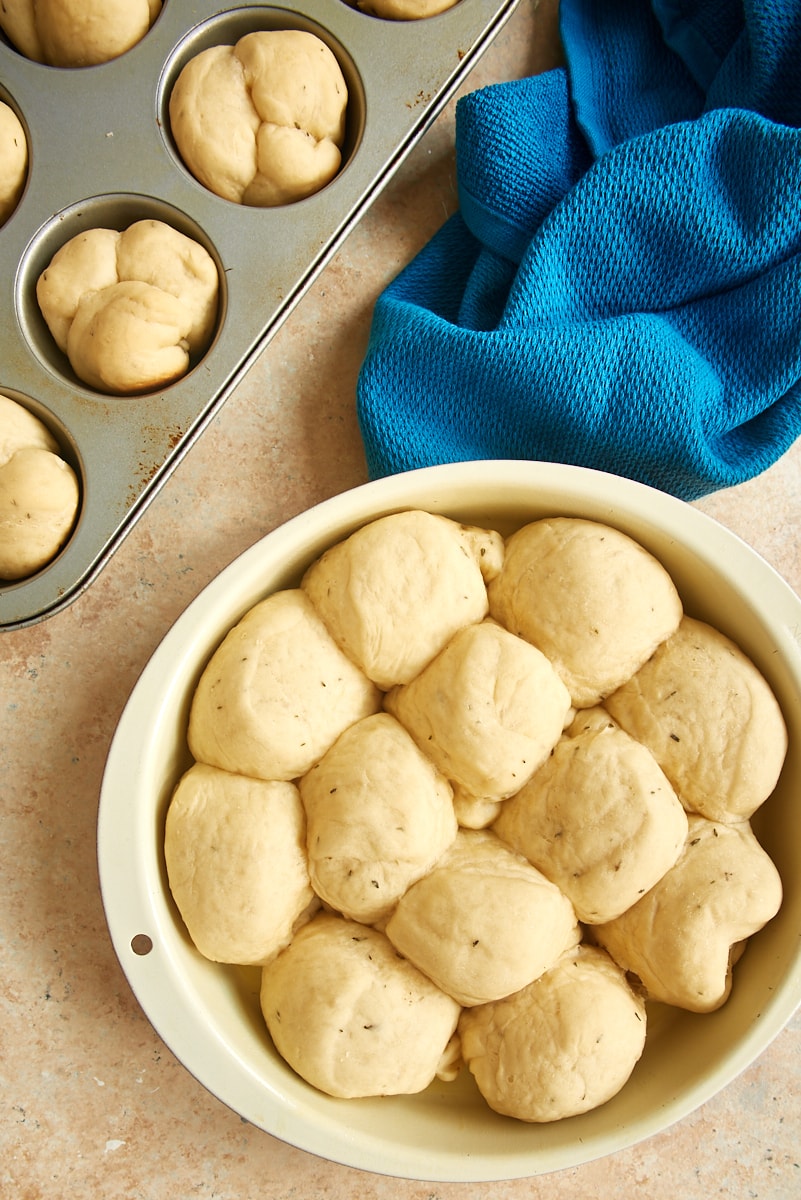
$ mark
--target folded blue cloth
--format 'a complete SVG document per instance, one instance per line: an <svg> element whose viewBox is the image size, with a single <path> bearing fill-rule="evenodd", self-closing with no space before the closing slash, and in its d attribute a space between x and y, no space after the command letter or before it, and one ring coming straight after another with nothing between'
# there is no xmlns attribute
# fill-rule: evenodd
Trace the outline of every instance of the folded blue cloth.
<svg viewBox="0 0 801 1200"><path fill-rule="evenodd" d="M768 468L801 432L801 0L561 0L560 23L567 65L530 79L485 87L459 100L455 114L459 209L378 299L358 383L357 408L370 474L375 477L435 463L493 458L545 460L579 464L634 478L688 500L743 481Z"/></svg>

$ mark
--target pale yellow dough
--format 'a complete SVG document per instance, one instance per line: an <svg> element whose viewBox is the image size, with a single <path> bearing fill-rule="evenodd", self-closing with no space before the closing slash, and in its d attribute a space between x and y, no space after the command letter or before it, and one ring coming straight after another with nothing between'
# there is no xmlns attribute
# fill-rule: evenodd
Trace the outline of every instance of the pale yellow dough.
<svg viewBox="0 0 801 1200"><path fill-rule="evenodd" d="M499 814L503 802L498 799L475 796L457 783L454 787L453 803L458 823L461 827L469 829L484 829L490 826Z"/></svg>
<svg viewBox="0 0 801 1200"><path fill-rule="evenodd" d="M93 228L70 239L56 253L37 281L36 296L43 316L58 347L66 354L78 378L103 393L127 395L162 387L180 378L211 341L217 314L219 279L214 259L200 244L161 221L142 219L121 232L104 228Z"/></svg>
<svg viewBox="0 0 801 1200"><path fill-rule="evenodd" d="M347 727L381 708L381 693L336 646L303 592L295 588L273 594L250 609L224 639L201 674L191 705L188 735L190 750L196 759L227 770L266 779L292 780L306 773Z"/></svg>
<svg viewBox="0 0 801 1200"><path fill-rule="evenodd" d="M27 178L28 160L28 149L25 131L17 115L10 106L0 101L0 224L4 224L18 204Z"/></svg>
<svg viewBox="0 0 801 1200"><path fill-rule="evenodd" d="M364 12L387 20L418 20L433 16L452 8L459 0L359 0L358 7Z"/></svg>
<svg viewBox="0 0 801 1200"><path fill-rule="evenodd" d="M750 818L776 787L787 750L787 731L781 709L767 681L739 647L710 625L685 616L678 630L637 674L606 701L606 707L618 723L653 753L687 809L714 820L736 821Z"/></svg>
<svg viewBox="0 0 801 1200"><path fill-rule="evenodd" d="M49 563L65 543L75 522L80 502L78 478L72 468L61 456L58 444L45 425L26 408L4 395L0 395L0 579L11 580L26 578Z"/></svg>
<svg viewBox="0 0 801 1200"><path fill-rule="evenodd" d="M167 812L164 847L170 889L195 946L206 957L214 961L239 964L265 964L289 943L297 926L307 916L314 900L305 858L303 810L297 789L292 783L254 780L195 763L178 782Z"/></svg>
<svg viewBox="0 0 801 1200"><path fill-rule="evenodd" d="M426 666L462 626L482 620L489 609L485 583L501 568L503 541L497 533L466 526L441 516L413 509L376 519L325 552L307 571L301 585L339 644L383 690L412 679Z"/></svg>
<svg viewBox="0 0 801 1200"><path fill-rule="evenodd" d="M56 67L77 68L95 65L114 59L135 45L144 37L161 11L162 0L4 0L0 13L0 27L21 54L33 60Z"/></svg>
<svg viewBox="0 0 801 1200"><path fill-rule="evenodd" d="M387 713L378 713L353 724L298 783L307 817L307 850L311 878L318 896L344 915L371 925L385 918L409 886L429 871L456 836L457 828L450 785L421 752L404 728Z"/></svg>
<svg viewBox="0 0 801 1200"><path fill-rule="evenodd" d="M443 774L474 796L496 801L514 793L530 778L558 741L570 711L570 695L548 661L536 648L489 620L461 628L436 658L409 684L393 689L385 696L385 707L397 717Z"/></svg>
<svg viewBox="0 0 801 1200"><path fill-rule="evenodd" d="M681 599L666 569L638 543L621 532L602 523L570 517L552 517L528 524L507 539L503 571L489 586L490 614L506 628L533 643L548 657L568 687L575 707L591 707L628 680L678 626L682 613Z"/></svg>
<svg viewBox="0 0 801 1200"><path fill-rule="evenodd" d="M462 830L434 868L406 892L386 925L386 933L395 948L463 1006L474 1006L515 993L555 964L561 955L580 941L581 935L574 910L565 895L522 857L505 846L492 832Z"/></svg>
<svg viewBox="0 0 801 1200"><path fill-rule="evenodd" d="M676 861L684 846L687 830L687 816L671 785L649 751L616 726L610 718L595 720L596 710L585 710L591 717L580 713L551 755L522 789L504 804L493 827L497 835L532 862L570 898L581 921L592 925L618 916L649 890Z"/></svg>
<svg viewBox="0 0 801 1200"><path fill-rule="evenodd" d="M0 394L0 465L8 462L15 453L24 448L37 448L55 453L59 450L58 442L43 422L31 412L29 408L5 395Z"/></svg>
<svg viewBox="0 0 801 1200"><path fill-rule="evenodd" d="M171 129L179 151L188 169L205 187L225 199L250 206L273 206L291 203L307 197L329 183L340 169L348 96L347 84L334 54L322 40L311 33L295 30L253 31L234 44L211 47L199 53L184 66L173 89L169 105Z"/></svg>
<svg viewBox="0 0 801 1200"><path fill-rule="evenodd" d="M775 696L753 664L724 636L686 615L668 572L640 545L606 524L562 516L532 522L510 537L417 509L376 518L319 555L296 585L255 604L221 642L196 684L187 737L196 764L179 785L169 811L165 846L172 894L198 947L239 942L235 961L261 962L261 1012L277 1052L304 1081L335 1098L411 1095L468 1068L489 1108L520 1121L544 1124L588 1112L612 1099L629 1080L645 1046L647 1001L703 1013L719 1008L729 996L733 963L782 904L782 880L746 819L775 787L787 749L787 731ZM249 809L260 789L280 789L293 816L277 829L269 807ZM97 280L108 273L109 247L102 241L80 248ZM260 950L244 940L276 919L281 927ZM219 817L235 796L244 798L229 822Z"/></svg>
<svg viewBox="0 0 801 1200"><path fill-rule="evenodd" d="M555 965L527 987L494 1003L463 1011L459 1026L463 1056L487 1104L499 1113L532 1123L551 1122L590 1111L612 1098L628 1080L644 1049L647 1017L643 1000L631 989L623 973L602 949L583 945L565 954Z"/></svg>
<svg viewBox="0 0 801 1200"><path fill-rule="evenodd" d="M262 972L261 1007L269 1031L278 1052L303 1079L329 1095L346 1098L419 1093L452 1063L451 1043L459 1016L459 1006L413 966L398 956L385 935L376 929L327 913L320 913L297 933L290 946Z"/></svg>
<svg viewBox="0 0 801 1200"><path fill-rule="evenodd" d="M637 975L649 998L697 1012L710 1012L720 1007L729 996L732 980L732 964L744 941L764 926L779 911L783 887L777 870L746 822L730 826L691 814L686 844L678 861L644 897L613 922L595 927L594 935L623 969Z"/></svg>

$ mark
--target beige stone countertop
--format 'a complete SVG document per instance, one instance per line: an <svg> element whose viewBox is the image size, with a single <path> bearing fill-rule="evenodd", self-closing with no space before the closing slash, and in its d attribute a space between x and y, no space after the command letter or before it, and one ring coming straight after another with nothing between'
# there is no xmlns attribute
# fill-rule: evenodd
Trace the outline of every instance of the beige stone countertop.
<svg viewBox="0 0 801 1200"><path fill-rule="evenodd" d="M333 1164L286 1145L243 1121L204 1089L161 1042L136 1002L113 953L100 900L95 845L98 799L106 755L125 701L156 646L187 605L232 559L287 518L368 478L353 403L375 297L455 207L452 101L352 233L144 514L95 583L66 610L31 628L0 633L2 880L0 1043L3 1117L0 1135L0 1196L5 1200L95 1200L356 1200L363 1197L432 1200L615 1197L619 1200L707 1200L715 1196L788 1200L801 1195L801 1021L797 1016L755 1064L713 1100L669 1130L632 1149L580 1167L541 1177L490 1184L436 1184L393 1179ZM749 542L801 593L801 449L800 442L762 477L699 502L701 508ZM528 75L554 64L557 42L553 0L522 3L462 89Z"/></svg>

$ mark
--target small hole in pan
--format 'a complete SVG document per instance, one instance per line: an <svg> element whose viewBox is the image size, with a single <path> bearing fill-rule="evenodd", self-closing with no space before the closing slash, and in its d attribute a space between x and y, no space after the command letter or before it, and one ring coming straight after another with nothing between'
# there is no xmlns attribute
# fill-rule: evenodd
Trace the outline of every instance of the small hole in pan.
<svg viewBox="0 0 801 1200"><path fill-rule="evenodd" d="M170 96L180 73L190 60L209 48L224 45L234 46L240 38L257 31L296 30L313 34L329 47L337 60L348 88L345 136L341 149L341 164L337 173L327 185L311 195L307 200L333 186L356 154L363 134L365 122L365 96L363 84L353 59L337 39L323 27L301 14L278 8L264 6L239 9L223 13L197 26L174 50L163 70L158 89L158 121L169 152L181 170L189 173L172 133L169 110Z"/></svg>
<svg viewBox="0 0 801 1200"><path fill-rule="evenodd" d="M225 272L214 246L201 229L186 214L155 198L132 194L115 194L94 197L78 202L55 215L32 238L20 262L15 283L15 300L19 322L32 351L47 369L75 389L100 394L77 377L65 353L60 350L43 317L36 296L37 281L58 250L74 237L96 228L123 231L136 222L143 220L155 220L170 226L203 246L216 265L219 283L217 318L211 339L206 349L190 362L188 371L171 385L139 389L125 393L103 392L103 396L116 396L128 401L146 393L162 392L179 383L211 352L224 319L227 298Z"/></svg>
<svg viewBox="0 0 801 1200"><path fill-rule="evenodd" d="M153 942L149 935L144 933L140 933L133 936L131 940L131 948L134 954L138 956L146 956L153 950Z"/></svg>

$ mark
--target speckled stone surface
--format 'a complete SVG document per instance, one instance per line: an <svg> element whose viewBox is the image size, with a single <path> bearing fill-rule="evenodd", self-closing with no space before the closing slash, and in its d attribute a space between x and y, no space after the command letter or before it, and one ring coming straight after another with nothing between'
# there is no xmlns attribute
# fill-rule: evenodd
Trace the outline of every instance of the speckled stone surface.
<svg viewBox="0 0 801 1200"><path fill-rule="evenodd" d="M125 700L158 642L189 602L229 561L282 521L315 503L367 479L354 410L354 384L367 340L372 303L381 289L440 225L455 206L452 103L417 147L165 486L97 581L69 609L32 628L0 634L2 908L0 912L0 1068L3 1114L0 1136L0 1196L12 1200L61 1197L145 1200L180 1198L292 1200L454 1200L600 1197L701 1200L716 1196L788 1200L801 1194L801 1021L798 1017L736 1082L679 1125L629 1151L551 1176L492 1184L426 1184L358 1172L298 1151L248 1125L204 1090L162 1043L141 1011L117 963L106 929L98 886L95 840L98 795L107 751ZM701 501L699 506L746 539L801 592L801 443L761 478ZM525 1L474 71L465 90L532 73L552 64L558 54L553 0Z"/></svg>

